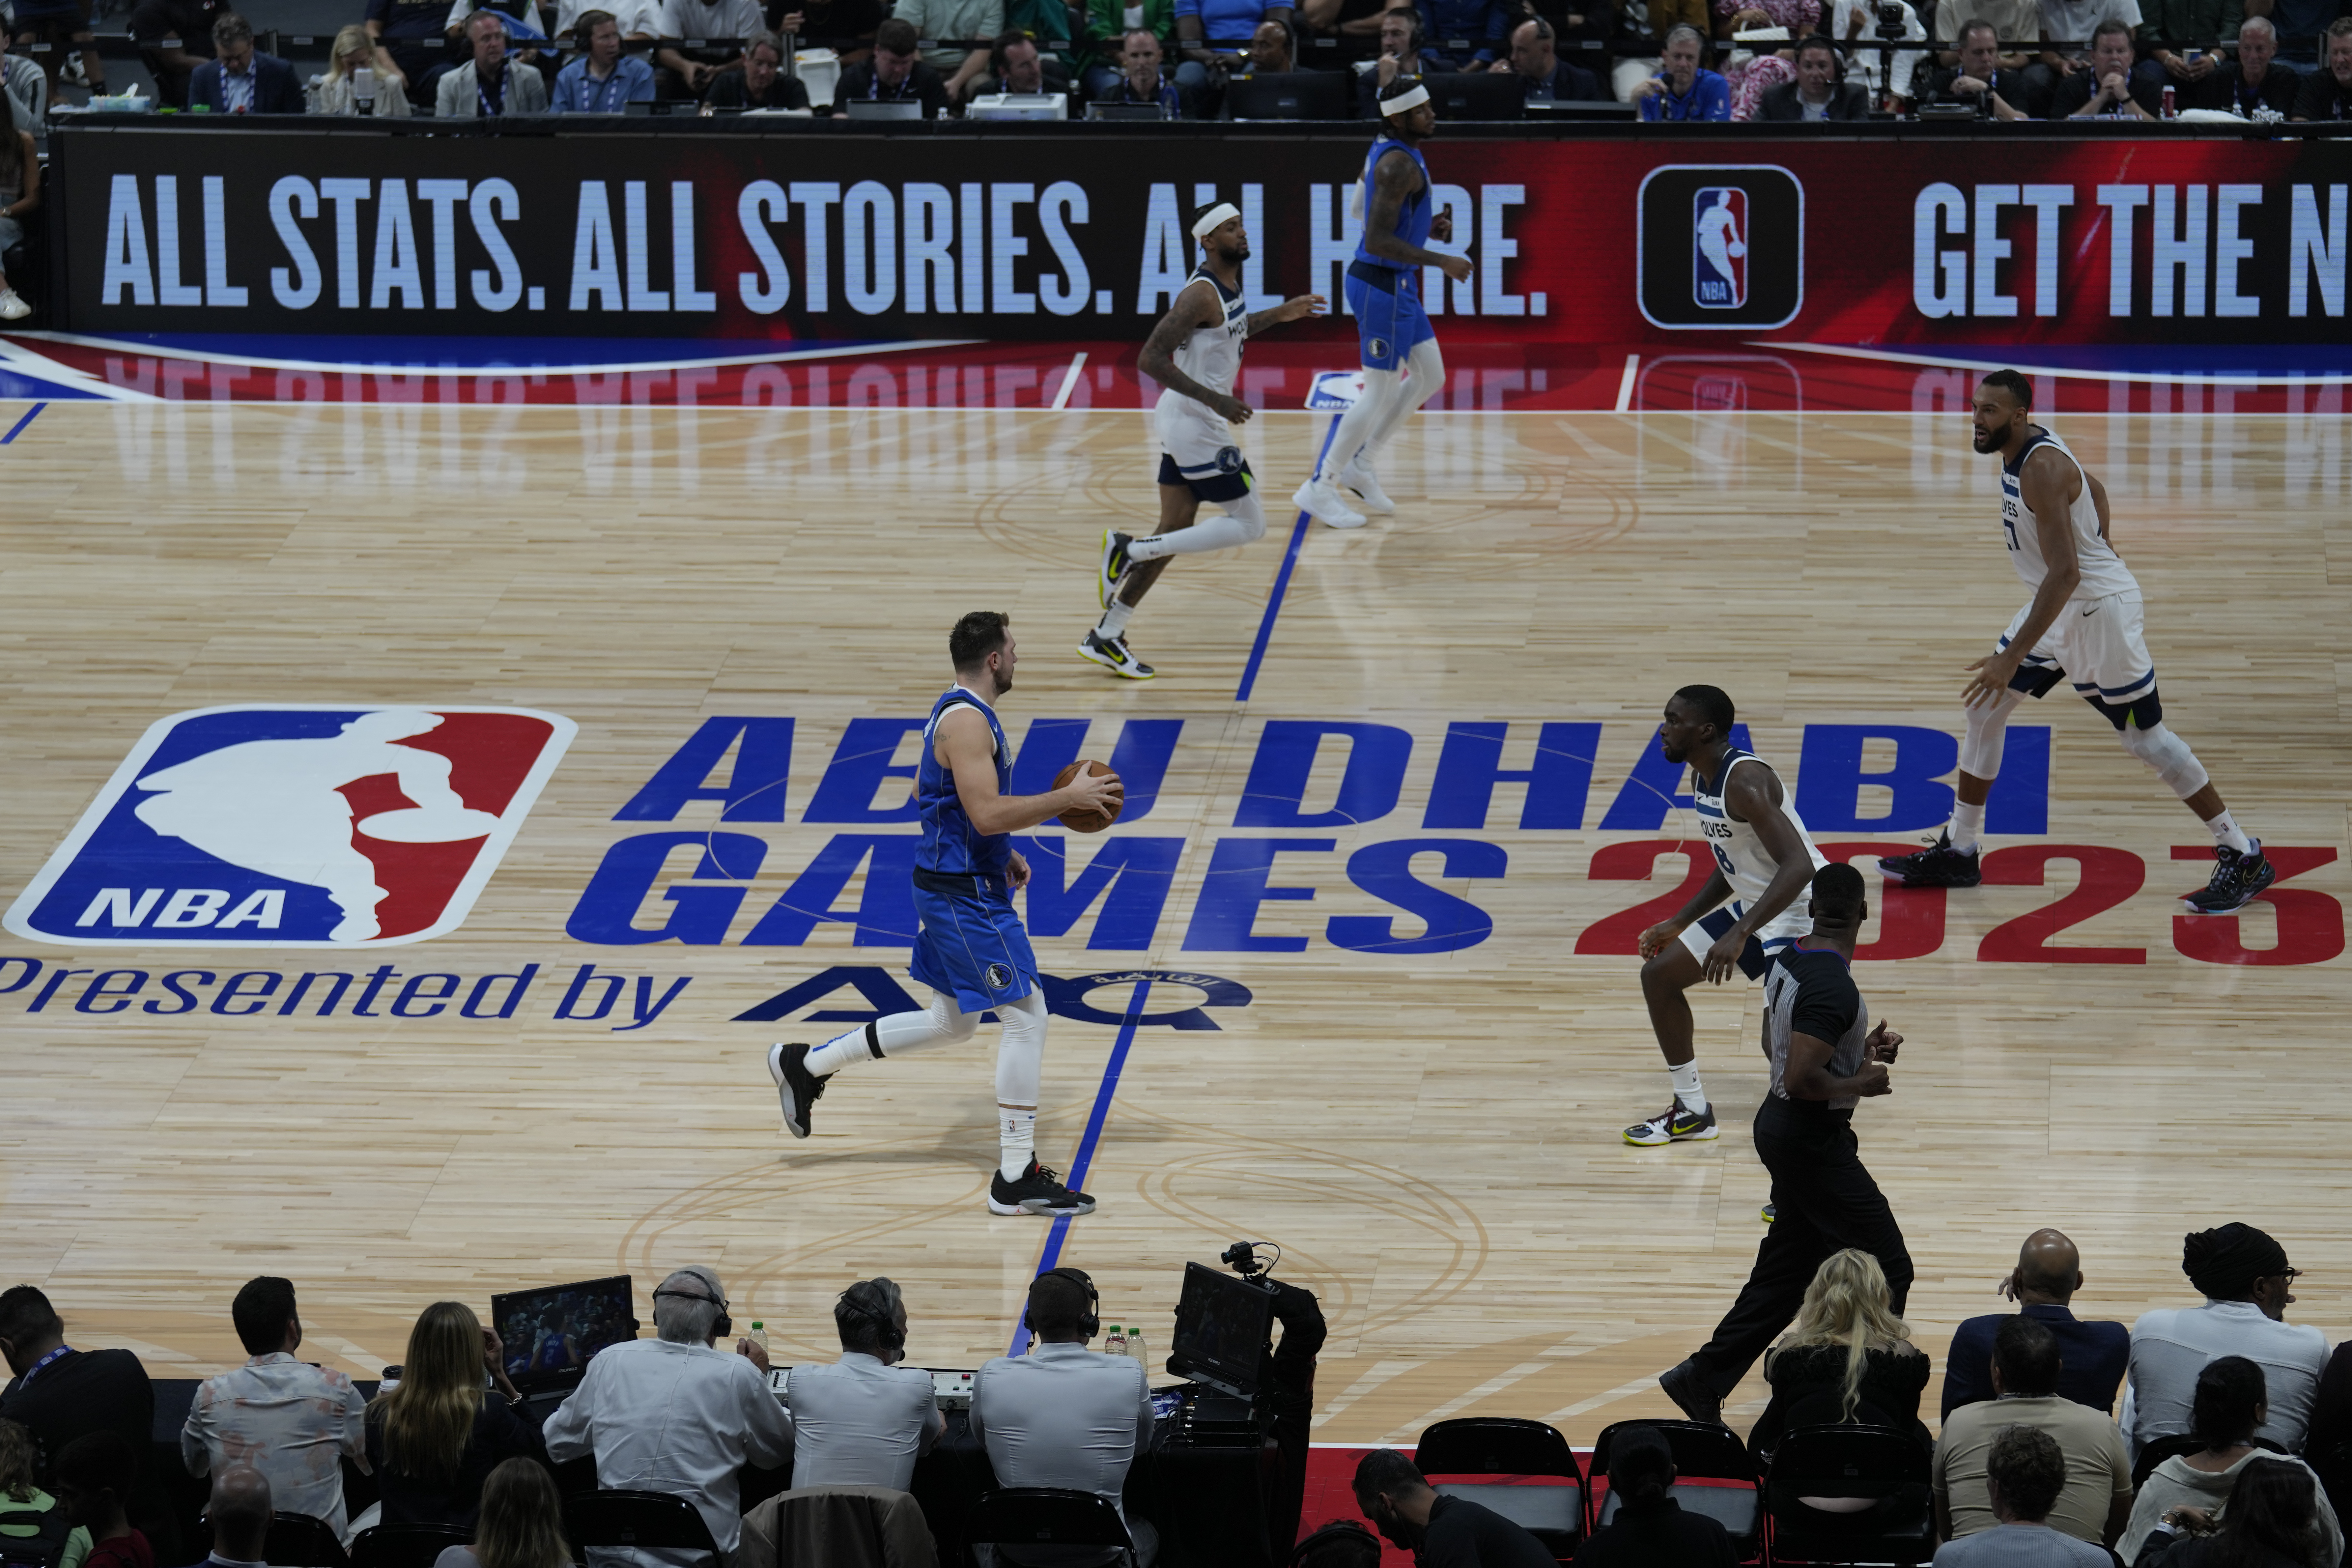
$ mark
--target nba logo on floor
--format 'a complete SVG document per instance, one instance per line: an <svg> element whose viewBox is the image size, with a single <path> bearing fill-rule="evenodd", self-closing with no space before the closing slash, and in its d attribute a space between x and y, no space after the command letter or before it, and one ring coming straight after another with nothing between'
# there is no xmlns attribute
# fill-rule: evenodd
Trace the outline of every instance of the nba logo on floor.
<svg viewBox="0 0 2352 1568"><path fill-rule="evenodd" d="M0 924L23 938L79 945L244 947L345 947L409 943L450 931L465 919L577 730L564 716L520 709L258 704L176 713L152 726Z"/></svg>
<svg viewBox="0 0 2352 1568"><path fill-rule="evenodd" d="M1706 309L1736 309L1747 304L1749 237L1747 192L1736 187L1714 186L1699 189L1694 195L1693 230L1693 302Z"/></svg>

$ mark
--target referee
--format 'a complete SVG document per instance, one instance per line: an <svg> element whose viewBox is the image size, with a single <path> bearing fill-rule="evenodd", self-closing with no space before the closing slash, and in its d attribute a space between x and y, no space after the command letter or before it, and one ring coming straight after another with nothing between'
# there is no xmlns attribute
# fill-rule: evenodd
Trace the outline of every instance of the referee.
<svg viewBox="0 0 2352 1568"><path fill-rule="evenodd" d="M1815 872L1810 893L1813 931L1782 952L1765 978L1762 1043L1772 1066L1769 1092L1752 1121L1755 1146L1772 1180L1771 1199L1777 1212L1741 1293L1706 1346L1660 1376L1663 1389L1694 1420L1720 1425L1722 1400L1794 1317L1821 1263L1849 1247L1874 1254L1886 1276L1893 1310L1900 1315L1914 1272L1904 1239L1883 1194L1860 1161L1851 1122L1857 1100L1892 1092L1889 1068L1903 1037L1883 1024L1868 1029L1868 1011L1849 972L1859 930L1867 912L1864 877L1849 865L1834 862Z"/></svg>

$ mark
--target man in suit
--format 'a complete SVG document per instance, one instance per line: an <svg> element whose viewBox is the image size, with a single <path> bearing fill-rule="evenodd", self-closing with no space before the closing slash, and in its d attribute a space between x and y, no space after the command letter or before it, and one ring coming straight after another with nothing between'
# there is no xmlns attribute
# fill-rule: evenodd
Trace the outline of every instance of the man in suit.
<svg viewBox="0 0 2352 1568"><path fill-rule="evenodd" d="M118 1433L142 1459L125 1507L131 1522L147 1536L159 1562L178 1562L176 1532L156 1466L146 1462L152 1441L153 1397L150 1380L136 1355L123 1349L79 1351L66 1344L62 1321L43 1291L27 1284L0 1291L0 1354L13 1376L0 1392L0 1418L18 1422L33 1433L45 1456L37 1482L45 1481L57 1456L76 1439L100 1430Z"/></svg>
<svg viewBox="0 0 2352 1568"><path fill-rule="evenodd" d="M2042 1321L2057 1338L2063 1364L2055 1387L2057 1395L2104 1412L2111 1412L2130 1357L2130 1331L2119 1322L2075 1319L2070 1302L2084 1283L2078 1248L2063 1232L2044 1226L2030 1235L2021 1247L2017 1266L1998 1287L2000 1293L2017 1301L2021 1316ZM1967 1319L1955 1331L1948 1354L1941 1415L1948 1419L1960 1406L1998 1397L1990 1370L1994 1337L2010 1314L1994 1314Z"/></svg>
<svg viewBox="0 0 2352 1568"><path fill-rule="evenodd" d="M1760 98L1758 119L1767 121L1792 122L1811 121L1849 121L1866 120L1869 112L1868 92L1859 82L1842 82L1838 53L1831 39L1815 34L1800 44L1795 62L1796 79L1767 89Z"/></svg>
<svg viewBox="0 0 2352 1568"><path fill-rule="evenodd" d="M1528 102L1589 101L1603 98L1597 77L1580 67L1559 61L1556 52L1556 32L1551 23L1540 17L1532 17L1519 23L1510 35L1508 68L1519 78Z"/></svg>
<svg viewBox="0 0 2352 1568"><path fill-rule="evenodd" d="M443 75L436 90L436 116L442 118L464 118L547 113L550 106L546 80L538 70L509 60L504 21L497 12L483 10L469 14L465 24L473 58Z"/></svg>
<svg viewBox="0 0 2352 1568"><path fill-rule="evenodd" d="M288 62L257 51L250 25L238 13L226 12L214 21L213 37L216 58L197 67L190 79L187 97L190 109L204 107L215 113L303 114L307 108L297 73Z"/></svg>

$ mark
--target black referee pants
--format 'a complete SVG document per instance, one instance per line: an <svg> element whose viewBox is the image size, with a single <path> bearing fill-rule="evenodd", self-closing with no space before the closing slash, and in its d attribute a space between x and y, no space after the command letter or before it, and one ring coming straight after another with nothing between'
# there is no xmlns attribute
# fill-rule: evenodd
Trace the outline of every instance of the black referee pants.
<svg viewBox="0 0 2352 1568"><path fill-rule="evenodd" d="M1727 1396L1794 1318L1821 1262L1848 1247L1870 1252L1878 1259L1890 1287L1892 1310L1903 1312L1914 1268L1888 1203L1858 1157L1858 1146L1849 1120L1831 1114L1805 1118L1769 1102L1758 1112L1754 1145L1772 1179L1771 1194L1777 1216L1759 1246L1754 1268L1733 1307L1692 1362L1717 1394Z"/></svg>

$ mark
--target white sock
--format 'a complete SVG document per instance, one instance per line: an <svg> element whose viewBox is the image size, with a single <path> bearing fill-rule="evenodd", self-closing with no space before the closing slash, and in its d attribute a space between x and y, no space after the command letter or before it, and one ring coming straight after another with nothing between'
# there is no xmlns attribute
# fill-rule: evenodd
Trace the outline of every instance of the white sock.
<svg viewBox="0 0 2352 1568"><path fill-rule="evenodd" d="M2218 846L2230 848L2242 855L2252 852L2253 846L2252 840L2235 822L2231 813L2226 810L2205 822Z"/></svg>
<svg viewBox="0 0 2352 1568"><path fill-rule="evenodd" d="M1122 635L1136 607L1115 598L1105 610L1097 628L1097 635L1107 639L1115 638Z"/></svg>
<svg viewBox="0 0 2352 1568"><path fill-rule="evenodd" d="M1983 828L1986 808L1984 804L1970 805L1963 802L1956 804L1949 831L1952 848L1966 855L1978 849Z"/></svg>
<svg viewBox="0 0 2352 1568"><path fill-rule="evenodd" d="M824 1078L852 1064L908 1054L971 1037L977 1016L961 1013L951 997L936 992L929 1010L887 1016L834 1038L810 1053L803 1065L812 1075Z"/></svg>
<svg viewBox="0 0 2352 1568"><path fill-rule="evenodd" d="M1701 1082L1699 1071L1695 1058L1691 1061L1678 1065L1669 1065L1669 1071L1676 1099L1682 1108L1695 1112L1704 1110L1707 1104Z"/></svg>
<svg viewBox="0 0 2352 1568"><path fill-rule="evenodd" d="M1024 1173L1034 1156L1035 1106L1032 1105L1017 1106L1000 1103L998 1107L1000 1121L1000 1173L1008 1182L1017 1180Z"/></svg>

